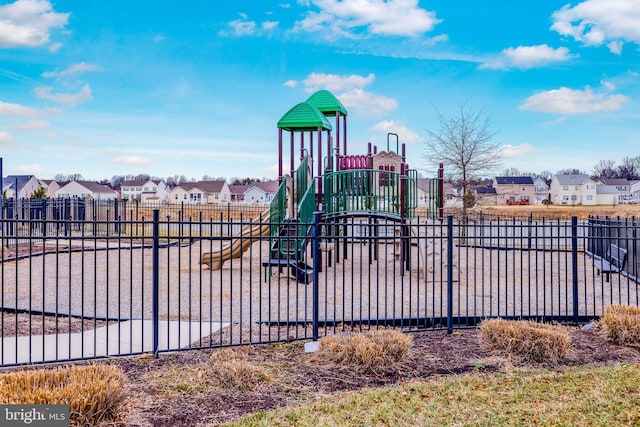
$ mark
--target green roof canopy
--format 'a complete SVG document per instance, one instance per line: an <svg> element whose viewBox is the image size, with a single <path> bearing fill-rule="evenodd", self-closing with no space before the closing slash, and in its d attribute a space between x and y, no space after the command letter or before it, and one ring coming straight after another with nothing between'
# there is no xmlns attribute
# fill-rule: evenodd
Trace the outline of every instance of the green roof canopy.
<svg viewBox="0 0 640 427"><path fill-rule="evenodd" d="M291 131L298 130L315 130L319 128L330 131L332 130L332 126L320 110L313 105L307 102L302 102L290 109L278 122L278 128Z"/></svg>
<svg viewBox="0 0 640 427"><path fill-rule="evenodd" d="M338 111L341 116L347 116L348 114L346 109L340 102L332 93L327 90L320 90L311 95L307 100L307 102L313 105L324 114L328 116L334 116Z"/></svg>

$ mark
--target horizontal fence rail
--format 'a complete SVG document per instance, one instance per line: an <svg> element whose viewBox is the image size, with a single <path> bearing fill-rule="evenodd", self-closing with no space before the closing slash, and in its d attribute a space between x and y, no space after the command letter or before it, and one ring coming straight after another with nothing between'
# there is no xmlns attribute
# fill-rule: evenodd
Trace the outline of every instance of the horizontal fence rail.
<svg viewBox="0 0 640 427"><path fill-rule="evenodd" d="M399 220L380 217L308 217L273 222L263 208L253 216L242 213L237 218L200 214L178 218L158 209L140 218L97 219L4 217L0 222L0 275L2 339L0 366L203 348L308 339L344 330L357 330L391 326L409 330L473 328L483 319L495 317L579 323L599 317L610 304L638 304L638 223L634 220L589 219L584 221L489 217ZM625 259L612 270L605 271L605 262L612 262L612 253Z"/></svg>

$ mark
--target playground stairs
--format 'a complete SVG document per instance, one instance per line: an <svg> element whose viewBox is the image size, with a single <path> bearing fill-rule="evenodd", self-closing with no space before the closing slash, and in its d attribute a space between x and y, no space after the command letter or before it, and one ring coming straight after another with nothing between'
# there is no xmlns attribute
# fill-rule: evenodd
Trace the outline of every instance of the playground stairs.
<svg viewBox="0 0 640 427"><path fill-rule="evenodd" d="M265 269L265 281L267 271L271 272L271 267L277 267L280 273L285 267L291 276L295 277L298 282L306 284L310 283L312 279L313 269L303 261L307 243L306 226L301 225L298 219L287 219L280 228L277 238L274 238L270 252L270 259L261 264Z"/></svg>

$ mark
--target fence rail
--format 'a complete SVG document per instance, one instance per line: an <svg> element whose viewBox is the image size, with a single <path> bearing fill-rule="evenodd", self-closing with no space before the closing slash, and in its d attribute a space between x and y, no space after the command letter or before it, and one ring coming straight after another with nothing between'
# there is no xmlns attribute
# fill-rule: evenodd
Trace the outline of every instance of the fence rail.
<svg viewBox="0 0 640 427"><path fill-rule="evenodd" d="M591 218L587 220L472 219L460 222L450 216L442 222L423 217L405 223L375 218L335 217L324 221L318 212L310 219L302 217L300 236L261 235L262 224L277 230L291 223L271 221L263 224L248 217L237 220L206 218L203 214L178 220L157 210L142 218L98 220L6 218L0 220L0 296L2 336L1 366L201 348L315 338L344 329L366 329L389 325L408 330L475 327L482 319L493 317L516 318L577 323L599 317L608 304L638 304L638 222ZM620 272L603 277L594 262L607 256L606 247L613 242L626 250L626 263ZM278 239L304 239L303 252L269 264L271 249ZM222 267L213 271L199 261L207 254L222 261Z"/></svg>

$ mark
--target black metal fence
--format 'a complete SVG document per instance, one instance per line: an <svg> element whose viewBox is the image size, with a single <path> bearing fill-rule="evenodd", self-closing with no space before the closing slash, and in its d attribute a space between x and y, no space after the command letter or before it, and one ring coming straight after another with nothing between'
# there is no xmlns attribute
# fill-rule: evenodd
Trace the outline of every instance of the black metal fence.
<svg viewBox="0 0 640 427"><path fill-rule="evenodd" d="M177 220L156 208L139 219L131 216L106 219L19 218L6 216L1 221L0 273L2 344L0 359L1 366L177 350L316 338L338 331L392 326L408 330L475 327L483 318L497 317L578 323L597 318L609 304L638 304L640 297L637 285L638 259L636 221L569 220L474 218L465 221L420 219L409 222L394 222L378 217L344 217L325 221L316 213L312 224L258 223L244 218L229 220L199 215ZM627 250L626 263L619 273L599 274L595 262L606 256L604 248L614 240ZM279 237L268 236L271 226L288 231ZM294 230L311 230L302 236Z"/></svg>

